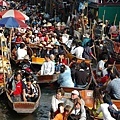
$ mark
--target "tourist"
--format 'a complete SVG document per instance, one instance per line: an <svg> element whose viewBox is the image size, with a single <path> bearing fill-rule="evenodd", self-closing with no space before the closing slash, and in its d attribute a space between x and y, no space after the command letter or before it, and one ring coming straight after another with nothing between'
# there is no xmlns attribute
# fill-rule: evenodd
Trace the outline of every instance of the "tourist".
<svg viewBox="0 0 120 120"><path fill-rule="evenodd" d="M73 54L78 58L82 59L84 57L82 57L84 49L82 46L81 42L77 43L76 44L76 49L75 47L72 51L71 49L71 54Z"/></svg>
<svg viewBox="0 0 120 120"><path fill-rule="evenodd" d="M96 73L97 75L101 75L102 77L102 70L106 69L105 68L104 66L105 64L108 60L108 56L107 55L103 55L101 60L97 63L96 69Z"/></svg>
<svg viewBox="0 0 120 120"><path fill-rule="evenodd" d="M57 81L61 88L62 87L74 87L74 84L71 77L71 72L69 67L65 65L61 65L60 72L60 74L58 78L58 81Z"/></svg>
<svg viewBox="0 0 120 120"><path fill-rule="evenodd" d="M61 64L68 65L68 62L66 58L65 57L65 53L63 52L62 51L59 55L59 60Z"/></svg>
<svg viewBox="0 0 120 120"><path fill-rule="evenodd" d="M57 114L53 120L67 120L67 118L69 114L69 113L71 110L71 106L67 105L66 105L64 109L64 112L62 113Z"/></svg>
<svg viewBox="0 0 120 120"><path fill-rule="evenodd" d="M81 98L80 94L77 90L73 90L71 93L71 98L67 99L66 98L65 105L70 105L72 108L74 106L75 100L75 99L79 99L80 98L82 106L83 105L85 105L85 103L83 99Z"/></svg>
<svg viewBox="0 0 120 120"><path fill-rule="evenodd" d="M117 111L117 109L116 105L113 104L111 100L111 97L107 94L105 94L103 98L103 102L105 103L102 103L98 109L97 114L96 112L96 116L99 115L100 112L102 112L103 116L103 120L115 120L111 115L108 109L109 105L112 105Z"/></svg>
<svg viewBox="0 0 120 120"><path fill-rule="evenodd" d="M87 69L87 66L85 62L81 62L79 66L79 70L76 70L75 75L75 79L76 87L77 87L82 89L83 87L83 89L87 86L88 82L89 75L86 69Z"/></svg>
<svg viewBox="0 0 120 120"><path fill-rule="evenodd" d="M74 104L74 108L68 118L68 120L73 120L73 118L80 120L86 120L86 112L85 108L83 104L81 104L81 101L79 97L77 100L76 98L76 103Z"/></svg>
<svg viewBox="0 0 120 120"><path fill-rule="evenodd" d="M120 91L119 87L120 83L120 78L117 78L115 74L114 73L110 75L110 78L111 80L108 84L106 89L107 91L113 99L117 99L120 100Z"/></svg>
<svg viewBox="0 0 120 120"><path fill-rule="evenodd" d="M23 81L22 83L22 78L21 73L17 73L19 72L15 73L14 78L9 84L8 89L10 91L10 95L14 103L15 102L21 102L23 98L23 101L27 102L25 101L27 101L25 95L25 85Z"/></svg>
<svg viewBox="0 0 120 120"><path fill-rule="evenodd" d="M64 103L59 103L58 105L58 109L55 111L54 116L55 116L60 113L63 113L64 111Z"/></svg>
<svg viewBox="0 0 120 120"><path fill-rule="evenodd" d="M83 58L90 60L95 59L93 60L97 60L95 56L93 55L92 50L90 46L90 42L87 42L85 47L84 48L83 54Z"/></svg>
<svg viewBox="0 0 120 120"><path fill-rule="evenodd" d="M51 108L52 107L51 111L53 116L55 115L53 114L57 111L58 107L59 102L60 103L64 103L65 100L64 95L64 90L62 88L60 89L61 88L57 89L56 93L57 94L52 96L52 101L51 106L52 104Z"/></svg>
<svg viewBox="0 0 120 120"><path fill-rule="evenodd" d="M45 56L45 61L42 65L41 68L40 75L53 75L55 71L55 66L54 62L50 60L50 56L51 55L47 54ZM39 72L38 71L38 73L39 73Z"/></svg>
<svg viewBox="0 0 120 120"><path fill-rule="evenodd" d="M28 102L35 102L38 97L38 93L37 86L35 86L32 84L34 80L33 80L32 76L29 75L26 79L26 93L25 91L26 94L25 95Z"/></svg>

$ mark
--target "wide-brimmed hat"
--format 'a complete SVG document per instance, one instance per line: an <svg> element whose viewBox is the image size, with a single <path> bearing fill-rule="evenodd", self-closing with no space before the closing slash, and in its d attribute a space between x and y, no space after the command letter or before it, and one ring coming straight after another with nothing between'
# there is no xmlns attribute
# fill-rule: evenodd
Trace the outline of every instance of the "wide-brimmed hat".
<svg viewBox="0 0 120 120"><path fill-rule="evenodd" d="M37 46L42 47L43 47L43 43L42 45L41 43Z"/></svg>
<svg viewBox="0 0 120 120"><path fill-rule="evenodd" d="M61 26L61 22L59 22L55 25L57 26Z"/></svg>
<svg viewBox="0 0 120 120"><path fill-rule="evenodd" d="M63 22L62 21L61 26L66 26L65 22Z"/></svg>
<svg viewBox="0 0 120 120"><path fill-rule="evenodd" d="M52 23L48 22L47 22L46 26L48 27L52 26Z"/></svg>
<svg viewBox="0 0 120 120"><path fill-rule="evenodd" d="M26 60L30 60L29 55L25 55L24 58Z"/></svg>
<svg viewBox="0 0 120 120"><path fill-rule="evenodd" d="M51 44L46 45L48 46L44 46L47 48L51 48L52 50L53 46L52 48Z"/></svg>

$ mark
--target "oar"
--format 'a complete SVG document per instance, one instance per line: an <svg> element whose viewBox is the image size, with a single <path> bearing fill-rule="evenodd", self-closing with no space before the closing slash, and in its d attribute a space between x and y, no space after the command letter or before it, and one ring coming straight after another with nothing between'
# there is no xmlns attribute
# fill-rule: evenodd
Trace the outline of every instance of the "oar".
<svg viewBox="0 0 120 120"><path fill-rule="evenodd" d="M114 26L115 25L117 17L117 13L115 16L114 22Z"/></svg>
<svg viewBox="0 0 120 120"><path fill-rule="evenodd" d="M116 62L115 60L112 66L111 72L113 73L114 67Z"/></svg>
<svg viewBox="0 0 120 120"><path fill-rule="evenodd" d="M92 77L93 81L95 84L95 86L99 86L98 85L94 76L94 75L91 64L90 62L90 70Z"/></svg>

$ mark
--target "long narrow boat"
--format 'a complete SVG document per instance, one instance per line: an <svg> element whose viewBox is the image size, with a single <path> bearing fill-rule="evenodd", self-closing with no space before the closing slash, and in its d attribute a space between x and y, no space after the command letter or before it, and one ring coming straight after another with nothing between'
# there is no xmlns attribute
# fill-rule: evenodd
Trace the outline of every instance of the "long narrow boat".
<svg viewBox="0 0 120 120"><path fill-rule="evenodd" d="M38 100L37 98L36 102L13 102L9 94L8 93L7 91L6 93L8 100L8 104L11 109L18 113L23 114L29 114L34 112L38 107L40 102L41 92L39 85L37 85L38 90L39 94L38 95Z"/></svg>
<svg viewBox="0 0 120 120"><path fill-rule="evenodd" d="M57 81L57 80L59 76L59 74L55 74L51 75L41 75L37 76L38 80L37 79L37 83L41 84L42 83L52 83L56 81Z"/></svg>

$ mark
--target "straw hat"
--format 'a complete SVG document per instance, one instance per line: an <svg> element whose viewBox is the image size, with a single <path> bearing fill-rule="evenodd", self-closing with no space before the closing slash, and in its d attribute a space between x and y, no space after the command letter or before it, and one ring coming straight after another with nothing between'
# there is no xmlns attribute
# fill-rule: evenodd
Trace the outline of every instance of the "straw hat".
<svg viewBox="0 0 120 120"><path fill-rule="evenodd" d="M66 26L65 22L63 22L62 21L61 26Z"/></svg>
<svg viewBox="0 0 120 120"><path fill-rule="evenodd" d="M61 26L61 23L59 22L55 25L57 26Z"/></svg>
<svg viewBox="0 0 120 120"><path fill-rule="evenodd" d="M55 36L57 36L57 34L55 33L52 34Z"/></svg>
<svg viewBox="0 0 120 120"><path fill-rule="evenodd" d="M26 60L30 60L29 55L25 55L24 58Z"/></svg>
<svg viewBox="0 0 120 120"><path fill-rule="evenodd" d="M43 47L43 43L42 45L41 43L37 46L42 47Z"/></svg>
<svg viewBox="0 0 120 120"><path fill-rule="evenodd" d="M53 46L52 48L51 44L46 45L48 46L44 46L47 48L51 48L52 50Z"/></svg>
<svg viewBox="0 0 120 120"><path fill-rule="evenodd" d="M52 23L49 22L45 25L48 27L52 26Z"/></svg>

